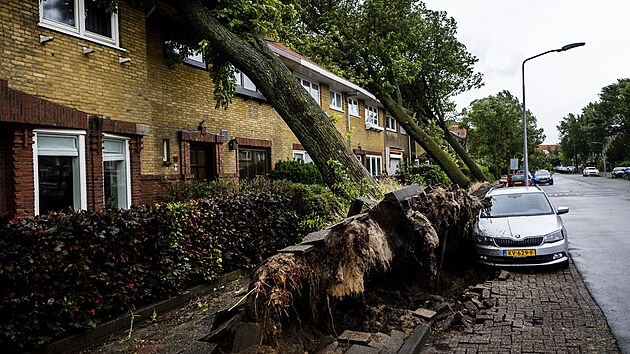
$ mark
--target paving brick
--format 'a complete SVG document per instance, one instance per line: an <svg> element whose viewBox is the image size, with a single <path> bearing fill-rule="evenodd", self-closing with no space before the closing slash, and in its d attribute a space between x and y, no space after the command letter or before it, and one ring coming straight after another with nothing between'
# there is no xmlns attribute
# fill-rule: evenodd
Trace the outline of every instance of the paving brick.
<svg viewBox="0 0 630 354"><path fill-rule="evenodd" d="M472 333L453 331L432 334L424 348L423 353L481 353L485 354L506 353L620 353L619 349L603 314L591 296L572 262L568 270L515 271L502 274L501 278L484 283L495 305L479 316ZM445 342L444 336L449 336L452 340Z"/></svg>

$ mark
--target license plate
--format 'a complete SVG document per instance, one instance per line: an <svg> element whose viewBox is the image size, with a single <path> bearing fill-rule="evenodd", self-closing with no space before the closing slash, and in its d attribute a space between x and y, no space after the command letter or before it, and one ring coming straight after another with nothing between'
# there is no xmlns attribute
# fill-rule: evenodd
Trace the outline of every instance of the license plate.
<svg viewBox="0 0 630 354"><path fill-rule="evenodd" d="M544 183L548 181L545 179L541 179L541 183Z"/></svg>
<svg viewBox="0 0 630 354"><path fill-rule="evenodd" d="M536 250L532 249L524 249L522 250L504 250L504 256L518 257L522 257L535 256L536 254Z"/></svg>

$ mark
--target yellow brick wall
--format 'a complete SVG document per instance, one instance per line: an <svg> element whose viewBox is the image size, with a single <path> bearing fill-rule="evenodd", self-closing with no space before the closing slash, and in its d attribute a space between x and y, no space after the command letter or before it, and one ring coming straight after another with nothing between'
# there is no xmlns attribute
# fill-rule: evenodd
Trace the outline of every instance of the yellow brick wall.
<svg viewBox="0 0 630 354"><path fill-rule="evenodd" d="M0 2L0 72L0 78L8 80L9 87L92 114L97 114L116 120L145 124L150 124L150 116L148 96L146 39L143 10L129 7L123 0L119 12L120 45L124 50L114 48L38 26L39 20L39 1L5 0ZM40 45L39 34L53 37L52 41ZM95 53L85 56L82 51L84 46L95 49ZM131 58L131 62L121 65L118 60L120 56ZM145 144L153 138L149 135L145 140ZM143 169L148 167L143 159Z"/></svg>
<svg viewBox="0 0 630 354"><path fill-rule="evenodd" d="M207 131L218 134L223 128L229 131L229 139L236 137L268 140L272 142L272 163L292 158L292 144L299 141L271 106L258 100L236 96L228 110L216 109L212 94L212 83L207 71L184 64L176 64L172 69L167 66L163 56L164 38L160 32L145 23L145 15L142 9L132 7L122 0L119 12L120 50L38 26L39 8L37 1L5 0L0 2L0 77L7 80L11 88L38 96L92 114L97 114L116 120L145 124L149 132L143 137L142 174L180 174L171 167L162 166L162 139L170 139L171 155L179 155L177 132L181 130L196 130L200 122L204 120ZM360 142L364 150L382 152L384 158L384 132L365 130L365 101L359 100L360 118L350 116L352 131L350 137L351 147L355 149ZM342 135L346 134L348 125L347 104L344 97L344 113L329 108L329 87L320 84L320 102L326 113L341 115L335 125ZM224 174L236 173L236 153L223 144ZM43 44L38 41L40 34L54 37L53 41ZM94 48L95 52L87 56L82 53L83 46ZM384 112L379 108L379 125L385 127ZM118 57L131 57L131 63L119 64Z"/></svg>
<svg viewBox="0 0 630 354"><path fill-rule="evenodd" d="M155 149L160 153L153 156L145 153L145 158L151 159L157 167L161 165L161 139L170 139L172 154L180 154L176 149L177 130L197 130L199 125L203 120L208 132L219 134L222 129L228 130L229 140L235 137L268 140L272 141L272 166L278 161L292 158L292 143L298 141L285 123L269 104L255 99L246 99L241 96L236 95L228 109L216 108L212 92L212 81L207 71L187 64L176 64L170 69L163 58L164 38L160 32L151 30L147 37L150 85L150 103L153 120L153 132L156 138ZM231 174L238 173L236 166L236 151L228 149L227 144L223 144L223 173ZM156 172L160 174L174 173L171 167L158 167Z"/></svg>

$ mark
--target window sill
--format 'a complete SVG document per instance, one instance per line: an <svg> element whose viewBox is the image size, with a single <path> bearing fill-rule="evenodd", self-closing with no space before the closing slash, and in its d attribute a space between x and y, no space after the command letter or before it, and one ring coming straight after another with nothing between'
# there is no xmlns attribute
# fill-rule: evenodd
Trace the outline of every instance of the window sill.
<svg viewBox="0 0 630 354"><path fill-rule="evenodd" d="M263 101L267 101L263 94L257 91L254 91L246 89L241 86L237 86L236 89L235 94L242 96L244 96L246 99L249 98L257 99Z"/></svg>
<svg viewBox="0 0 630 354"><path fill-rule="evenodd" d="M396 129L388 128L386 128L387 131L396 133L398 131Z"/></svg>
<svg viewBox="0 0 630 354"><path fill-rule="evenodd" d="M366 124L366 129L369 130L380 131L384 131L384 128L376 125Z"/></svg>
<svg viewBox="0 0 630 354"><path fill-rule="evenodd" d="M341 108L336 107L332 106L329 106L330 109L338 112L342 112L343 114L344 110Z"/></svg>
<svg viewBox="0 0 630 354"><path fill-rule="evenodd" d="M120 47L114 43L107 42L103 41L76 33L71 31L65 30L65 29L48 24L39 22L37 26L44 28L60 33L68 35L73 37L78 38L105 46L122 52L126 52L126 49Z"/></svg>

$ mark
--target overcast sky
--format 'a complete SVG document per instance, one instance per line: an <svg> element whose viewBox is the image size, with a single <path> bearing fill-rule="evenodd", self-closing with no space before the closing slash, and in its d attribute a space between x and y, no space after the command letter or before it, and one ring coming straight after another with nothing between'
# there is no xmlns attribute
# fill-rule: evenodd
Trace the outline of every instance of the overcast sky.
<svg viewBox="0 0 630 354"><path fill-rule="evenodd" d="M425 4L432 10L445 11L458 22L458 38L479 61L475 69L483 74L485 84L482 88L454 97L459 110L468 106L472 100L494 95L503 90L508 90L522 102L521 64L525 59L551 49L555 49L574 42L586 42L585 46L558 53L553 53L528 61L525 65L526 108L532 112L546 136L544 143L550 144L559 142L557 126L562 119L570 113L579 114L589 102L597 102L600 89L621 79L630 77L630 1L624 0L455 0L425 0Z"/></svg>

